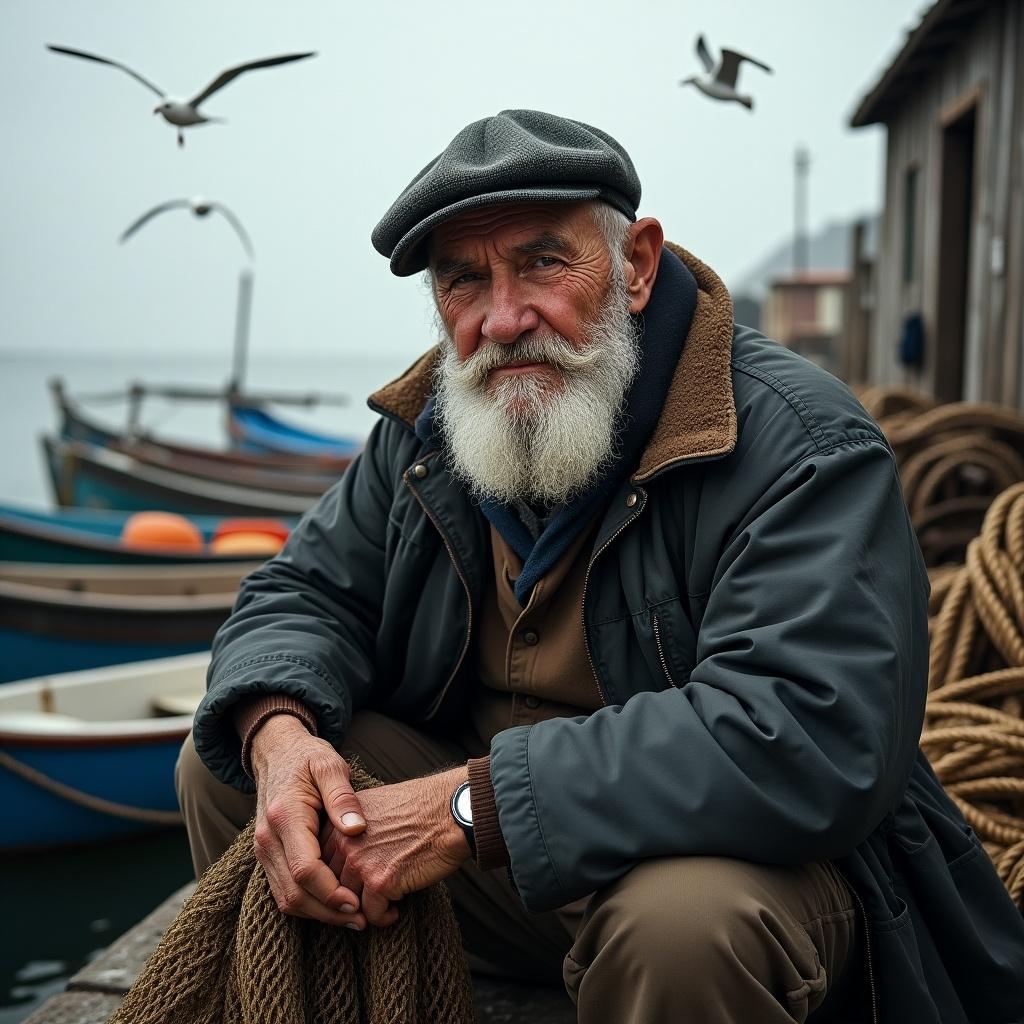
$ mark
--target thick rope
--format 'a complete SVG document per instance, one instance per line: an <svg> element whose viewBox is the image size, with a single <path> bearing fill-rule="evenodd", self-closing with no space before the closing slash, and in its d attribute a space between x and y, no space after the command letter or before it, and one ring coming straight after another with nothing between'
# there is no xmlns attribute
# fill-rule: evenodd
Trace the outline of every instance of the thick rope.
<svg viewBox="0 0 1024 1024"><path fill-rule="evenodd" d="M57 797L95 812L123 819L159 826L184 825L180 812L137 807L116 802L90 794L61 782L18 760L4 751L0 751L0 766L21 779Z"/></svg>
<svg viewBox="0 0 1024 1024"><path fill-rule="evenodd" d="M1014 902L1024 911L1024 483L1015 483L993 500L978 535L967 547L965 565L934 570L930 614L930 690L921 745L943 785L984 844Z"/></svg>
<svg viewBox="0 0 1024 1024"><path fill-rule="evenodd" d="M220 860L208 870L160 942L110 1024L472 1024L472 992L460 935L446 888L438 884L401 900L399 920L392 926L355 932L281 914L254 851L254 823L250 823ZM376 783L354 763L351 778L357 790Z"/></svg>
<svg viewBox="0 0 1024 1024"><path fill-rule="evenodd" d="M967 544L978 534L985 515L996 495L1024 479L1024 416L1016 410L986 403L954 403L937 406L930 397L902 388L869 388L860 394L865 407L877 419L892 448L899 466L904 495L927 564L932 567L965 561Z"/></svg>

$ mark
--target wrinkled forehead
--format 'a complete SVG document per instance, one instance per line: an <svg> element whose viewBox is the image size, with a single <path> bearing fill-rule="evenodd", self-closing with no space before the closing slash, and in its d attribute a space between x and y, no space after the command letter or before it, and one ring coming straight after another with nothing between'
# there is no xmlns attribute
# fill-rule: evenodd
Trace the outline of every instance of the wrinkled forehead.
<svg viewBox="0 0 1024 1024"><path fill-rule="evenodd" d="M441 224L432 231L428 239L429 264L434 270L442 262L467 260L489 248L504 252L531 245L541 245L553 248L576 249L601 236L586 203L537 202L504 204L468 211Z"/></svg>

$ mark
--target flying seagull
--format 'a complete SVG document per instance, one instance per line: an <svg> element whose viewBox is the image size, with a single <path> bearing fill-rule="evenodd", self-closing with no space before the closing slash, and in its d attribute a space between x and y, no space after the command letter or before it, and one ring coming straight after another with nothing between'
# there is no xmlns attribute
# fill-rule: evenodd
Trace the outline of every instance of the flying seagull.
<svg viewBox="0 0 1024 1024"><path fill-rule="evenodd" d="M244 63L225 70L192 99L184 100L169 97L166 92L137 72L123 64L88 52L49 44L47 48L53 52L73 56L118 68L160 97L163 102L154 108L153 113L162 115L165 120L178 128L177 137L179 147L184 145L183 128L219 119L207 117L197 109L207 98L246 71L279 65L315 56L315 52L292 53Z"/></svg>
<svg viewBox="0 0 1024 1024"><path fill-rule="evenodd" d="M752 110L754 101L751 96L739 94L736 89L737 77L741 63L747 62L771 74L773 69L751 57L729 49L722 49L720 62L716 66L702 33L696 41L696 51L706 71L706 76L691 76L680 81L680 85L692 84L709 97L720 100L737 102Z"/></svg>
<svg viewBox="0 0 1024 1024"><path fill-rule="evenodd" d="M166 201L155 206L143 214L128 227L119 238L119 242L124 243L149 221L160 214L173 209L189 209L198 217L205 217L211 212L217 212L224 216L234 229L251 262L254 258L254 253L250 238L236 215L222 203L197 197L192 199L176 199Z"/></svg>

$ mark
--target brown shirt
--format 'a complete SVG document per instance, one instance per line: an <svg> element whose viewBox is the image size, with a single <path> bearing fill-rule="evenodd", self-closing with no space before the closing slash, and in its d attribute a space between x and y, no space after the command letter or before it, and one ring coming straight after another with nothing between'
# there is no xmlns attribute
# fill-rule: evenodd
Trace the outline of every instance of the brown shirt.
<svg viewBox="0 0 1024 1024"><path fill-rule="evenodd" d="M582 600L590 554L600 518L596 517L572 542L548 573L536 582L525 607L520 605L513 588L524 563L493 526L490 532L493 569L484 594L476 645L477 667L480 684L473 693L470 719L473 735L469 748L487 748L493 735L512 726L529 725L552 718L590 714L603 704L586 648L583 629ZM508 855L500 829L489 769L488 755L468 761L478 865L486 869L507 865ZM242 704L235 719L243 744L243 765L249 774L251 737L266 718L275 713L291 713L302 719L315 735L314 717L296 700L270 697Z"/></svg>
<svg viewBox="0 0 1024 1024"><path fill-rule="evenodd" d="M471 718L476 741L486 746L495 734L513 726L534 724L547 719L590 714L603 704L586 648L582 620L582 599L591 550L599 516L580 532L549 572L535 583L525 607L520 605L513 588L524 563L492 525L490 530L493 568L483 599L477 646L477 667L480 683L473 695ZM489 769L489 756L469 761L472 804L478 863L484 869L505 865L509 857L500 833Z"/></svg>

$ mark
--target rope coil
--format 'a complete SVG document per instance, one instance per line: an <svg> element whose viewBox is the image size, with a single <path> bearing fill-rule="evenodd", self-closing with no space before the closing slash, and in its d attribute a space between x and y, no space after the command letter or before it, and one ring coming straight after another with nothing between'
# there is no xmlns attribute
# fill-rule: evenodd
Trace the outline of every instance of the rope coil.
<svg viewBox="0 0 1024 1024"><path fill-rule="evenodd" d="M1014 902L1024 911L1024 483L1017 483L1004 490L990 505L979 535L968 544L964 566L944 567L934 572L930 611L930 689L921 744L940 781L983 843Z"/></svg>

